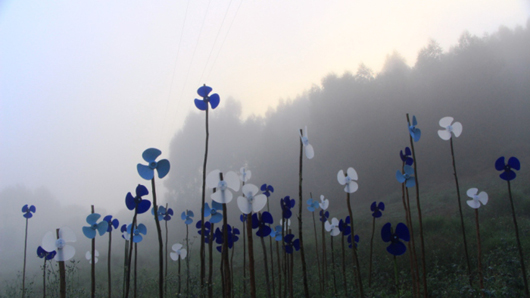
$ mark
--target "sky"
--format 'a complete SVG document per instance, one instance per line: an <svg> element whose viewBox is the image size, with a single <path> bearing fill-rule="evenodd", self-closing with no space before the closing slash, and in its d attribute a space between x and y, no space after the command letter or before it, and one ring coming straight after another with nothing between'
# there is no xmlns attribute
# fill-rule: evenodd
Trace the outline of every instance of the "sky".
<svg viewBox="0 0 530 298"><path fill-rule="evenodd" d="M458 0L436 1L413 0L395 1L384 0L278 1L199 0L191 1L21 1L5 0L0 3L0 189L21 184L33 190L45 185L63 204L89 205L106 206L107 210L123 209L125 195L139 183L148 184L136 173L136 165L143 162L141 155L146 148L155 147L162 150L161 158L167 157L170 140L182 126L188 113L199 113L193 103L197 88L206 83L221 96L221 108L225 99L232 98L241 102L244 118L251 115L262 116L274 109L281 100L292 100L314 86L319 86L322 78L331 73L355 72L361 62L377 73L382 67L386 57L396 51L404 57L409 65L414 65L418 51L434 38L445 51L457 44L459 36L466 30L478 36L494 32L502 25L511 28L525 25L530 15L530 0Z"/></svg>

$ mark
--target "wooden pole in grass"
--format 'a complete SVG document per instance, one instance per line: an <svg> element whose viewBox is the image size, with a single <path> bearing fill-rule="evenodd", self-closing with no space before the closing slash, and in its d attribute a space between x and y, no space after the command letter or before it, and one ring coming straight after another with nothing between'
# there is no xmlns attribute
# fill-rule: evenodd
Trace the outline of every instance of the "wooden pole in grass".
<svg viewBox="0 0 530 298"><path fill-rule="evenodd" d="M518 226L516 218L511 189L510 181L508 180L507 179L509 197L512 211L512 215L515 228L516 237L519 254L520 258L522 273L524 283L525 287L525 297L529 298L530 297L528 284L527 279L525 266L523 253L519 235Z"/></svg>
<svg viewBox="0 0 530 298"><path fill-rule="evenodd" d="M413 163L415 175L416 198L418 213L419 227L421 250L422 264L423 276L422 274L424 293L424 297L427 298L428 296L427 281L426 277L427 273L426 271L425 254L425 247L423 233L423 228L421 208L420 202L419 189L418 175L417 166L417 160L415 155L414 142L412 136L409 134L411 149L413 157L414 163ZM408 125L410 126L410 118L408 112L406 115Z"/></svg>
<svg viewBox="0 0 530 298"><path fill-rule="evenodd" d="M159 297L162 298L164 297L164 270L163 272L164 264L163 243L160 224L158 216L158 209L156 193L155 184L155 179L154 176L151 180L153 200L154 216L158 239L159 249Z"/></svg>
<svg viewBox="0 0 530 298"><path fill-rule="evenodd" d="M91 297L94 298L95 296L95 242L96 234L93 239L92 237L91 244ZM94 214L94 205L91 205L91 213Z"/></svg>
<svg viewBox="0 0 530 298"><path fill-rule="evenodd" d="M478 257L477 256L478 263L478 267L479 283L481 291L481 295L483 298L485 297L484 288L483 277L482 270L481 249L480 229L479 226L479 216L478 209L479 208L475 209L475 217L477 236L477 245Z"/></svg>
<svg viewBox="0 0 530 298"><path fill-rule="evenodd" d="M304 290L305 297L310 297L307 276L307 272L305 256L305 252L303 242L303 233L302 204L303 199L302 188L302 183L303 179L302 175L303 165L303 143L300 138L299 173L299 212L298 216L299 228L298 226L299 233L300 253L302 266L302 270ZM300 129L300 135L304 134L303 133L302 129Z"/></svg>
<svg viewBox="0 0 530 298"><path fill-rule="evenodd" d="M365 297L362 283L362 279L360 271L360 266L357 254L357 250L355 246L354 235L355 235L354 230L354 223L352 209L351 210L350 194L351 193L347 192L347 204L348 210L350 217L351 230L352 240L352 249L353 263L356 267L357 285L358 283L360 297Z"/></svg>
<svg viewBox="0 0 530 298"><path fill-rule="evenodd" d="M57 261L57 262L59 266L60 286L60 298L66 298L66 281L65 266L64 261ZM58 239L60 239L60 229L56 229L57 240Z"/></svg>
<svg viewBox="0 0 530 298"><path fill-rule="evenodd" d="M203 181L202 188L201 209L201 235L204 235L204 209L205 203L206 171L208 152L209 129L208 126L208 116L209 106L210 105L206 104L205 116L206 122L205 126L206 132L205 148L205 152L203 166ZM200 254L200 289L201 297L205 296L203 293L205 281L205 244L204 237L205 236L201 237Z"/></svg>
<svg viewBox="0 0 530 298"><path fill-rule="evenodd" d="M253 246L252 225L252 212L250 212L247 216L247 220L246 224L248 245L249 265L250 289L250 297L255 298L256 298L255 272L254 262L254 250Z"/></svg>

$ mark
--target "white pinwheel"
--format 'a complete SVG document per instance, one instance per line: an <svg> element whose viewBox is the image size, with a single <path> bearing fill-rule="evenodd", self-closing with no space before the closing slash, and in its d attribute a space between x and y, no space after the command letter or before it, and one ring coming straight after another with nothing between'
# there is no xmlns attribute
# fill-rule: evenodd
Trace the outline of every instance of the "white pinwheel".
<svg viewBox="0 0 530 298"><path fill-rule="evenodd" d="M445 117L441 119L440 118L439 125L443 128L445 129L441 130L438 130L438 134L440 138L447 141L448 140L452 137L451 133L452 133L456 136L454 137L459 137L462 132L463 128L461 123L459 122L455 122L453 123L454 118L452 117Z"/></svg>
<svg viewBox="0 0 530 298"><path fill-rule="evenodd" d="M330 222L326 220L325 223L325 228L328 233L329 231L331 236L336 236L340 234L339 223L339 221L336 217L332 218L331 223Z"/></svg>
<svg viewBox="0 0 530 298"><path fill-rule="evenodd" d="M303 145L304 152L306 156L308 159L312 159L314 156L314 150L311 144L310 145L308 139L307 126L305 126L303 133L299 132L300 137Z"/></svg>
<svg viewBox="0 0 530 298"><path fill-rule="evenodd" d="M284 231L287 232L288 232L289 228L290 230L291 221L292 220L288 219L287 218ZM280 226L283 226L283 219L280 219L279 222Z"/></svg>
<svg viewBox="0 0 530 298"><path fill-rule="evenodd" d="M357 191L358 189L358 184L354 181L358 180L358 176L356 170L351 167L350 166L347 170L347 175L344 174L343 170L340 170L337 175L337 179L338 181L341 185L345 185L344 191L348 193L353 193Z"/></svg>
<svg viewBox="0 0 530 298"><path fill-rule="evenodd" d="M321 209L326 210L329 206L329 200L327 199L325 199L324 195L321 195L320 197L320 201L319 205Z"/></svg>
<svg viewBox="0 0 530 298"><path fill-rule="evenodd" d="M219 203L224 204L229 203L233 199L233 195L229 188L235 191L238 191L240 187L239 178L235 172L231 171L228 172L223 175L219 170L214 170L210 172L206 178L206 185L210 188L214 188L217 190L211 195L211 199ZM222 174L222 179L220 178Z"/></svg>
<svg viewBox="0 0 530 298"><path fill-rule="evenodd" d="M252 213L250 212L256 213L262 210L265 206L267 202L267 198L264 194L260 194L256 195L259 191L258 187L252 184L245 184L242 188L242 192L244 196L239 196L237 200L238 206L242 213L247 214Z"/></svg>
<svg viewBox="0 0 530 298"><path fill-rule="evenodd" d="M240 169L240 173L239 178L242 182L246 183L251 177L251 171L246 169L245 167L241 167Z"/></svg>
<svg viewBox="0 0 530 298"><path fill-rule="evenodd" d="M85 257L89 262L89 264L92 264L92 255L91 251L87 251L85 255ZM99 262L98 261L99 254L98 250L95 250L95 263Z"/></svg>
<svg viewBox="0 0 530 298"><path fill-rule="evenodd" d="M170 254L170 256L173 261L176 261L180 259L185 259L187 255L187 250L183 248L183 245L179 243L177 243L172 246L173 253L172 251Z"/></svg>
<svg viewBox="0 0 530 298"><path fill-rule="evenodd" d="M55 250L57 253L54 259L57 261L66 261L72 258L75 254L75 248L70 245L65 244L76 241L76 235L69 227L64 227L59 229L58 237L56 237L56 233L51 231L46 233L43 238L41 247L46 251L50 252Z"/></svg>
<svg viewBox="0 0 530 298"><path fill-rule="evenodd" d="M486 205L488 201L488 196L486 192L482 191L479 194L477 188L471 188L467 190L467 196L473 199L471 200L466 201L466 202L470 207L474 209L478 209L482 202L482 205Z"/></svg>

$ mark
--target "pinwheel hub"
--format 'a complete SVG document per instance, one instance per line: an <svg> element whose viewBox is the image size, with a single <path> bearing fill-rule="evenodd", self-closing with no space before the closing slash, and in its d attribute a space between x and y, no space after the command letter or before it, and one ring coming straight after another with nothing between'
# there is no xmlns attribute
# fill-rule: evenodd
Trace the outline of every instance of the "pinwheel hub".
<svg viewBox="0 0 530 298"><path fill-rule="evenodd" d="M304 146L307 146L309 143L307 137L302 137L301 140Z"/></svg>
<svg viewBox="0 0 530 298"><path fill-rule="evenodd" d="M56 240L55 244L58 249L62 249L66 244L65 240L61 238L60 238Z"/></svg>
<svg viewBox="0 0 530 298"><path fill-rule="evenodd" d="M452 125L450 125L446 127L446 130L450 132L453 132L453 128Z"/></svg>
<svg viewBox="0 0 530 298"><path fill-rule="evenodd" d="M149 164L149 168L153 170L156 168L157 164L157 162L155 161L151 161Z"/></svg>
<svg viewBox="0 0 530 298"><path fill-rule="evenodd" d="M399 237L397 235L393 234L392 237L391 241L394 243L399 242Z"/></svg>
<svg viewBox="0 0 530 298"><path fill-rule="evenodd" d="M220 181L218 185L218 188L223 191L227 189L227 185L226 181Z"/></svg>

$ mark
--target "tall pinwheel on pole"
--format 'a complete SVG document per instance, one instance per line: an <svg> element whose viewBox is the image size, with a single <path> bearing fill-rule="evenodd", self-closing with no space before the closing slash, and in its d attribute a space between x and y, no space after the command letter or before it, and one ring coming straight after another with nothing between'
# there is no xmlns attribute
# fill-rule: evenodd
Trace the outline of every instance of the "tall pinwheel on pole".
<svg viewBox="0 0 530 298"><path fill-rule="evenodd" d="M479 284L481 289L481 294L483 298L485 296L484 291L484 287L482 270L481 247L480 231L479 224L479 220L478 209L481 205L486 205L488 201L488 197L487 193L483 191L479 193L477 188L469 188L466 195L472 199L465 202L469 205L469 206L475 210L475 219L476 223L477 237L478 263Z"/></svg>
<svg viewBox="0 0 530 298"><path fill-rule="evenodd" d="M112 283L111 282L111 249L112 235L112 231L113 229L117 229L119 225L119 220L117 219L112 219L112 215L107 215L102 219L108 223L108 227L107 231L109 235L109 239L108 258L108 265L107 263L108 271L108 292L109 298L112 298L112 294L111 287Z"/></svg>
<svg viewBox="0 0 530 298"><path fill-rule="evenodd" d="M299 212L298 216L299 226L298 225L299 231L300 253L301 258L304 289L305 296L310 297L307 276L307 268L305 257L305 252L303 244L303 232L302 205L303 197L302 184L303 155L305 155L308 159L312 159L314 156L314 150L308 139L307 126L305 126L304 130L300 129L299 133L300 139L300 147L299 170Z"/></svg>
<svg viewBox="0 0 530 298"><path fill-rule="evenodd" d="M315 246L315 251L317 262L319 281L320 295L323 295L323 287L322 282L323 278L321 270L320 259L318 249L318 238L316 228L316 223L314 214L317 209L318 209L320 205L318 201L312 198L312 194L310 192L310 197L307 201L307 208L312 214L314 230Z"/></svg>
<svg viewBox="0 0 530 298"><path fill-rule="evenodd" d="M345 175L343 170L340 170L337 175L337 179L340 184L345 186L344 190L347 194L347 205L351 223L351 235L355 235L354 230L354 222L350 199L350 194L356 192L358 189L358 185L356 181L358 177L357 173L354 168L350 167L347 170L347 175ZM352 248L353 254L353 264L355 264L356 270L357 283L359 288L360 297L364 297L364 292L362 283L362 279L360 269L360 264L358 259L356 246Z"/></svg>
<svg viewBox="0 0 530 298"><path fill-rule="evenodd" d="M515 228L516 237L520 258L523 279L525 287L525 297L530 297L529 291L523 254L522 248L519 235L519 231L517 222L515 212L511 190L511 186L510 181L516 179L516 173L512 170L520 170L520 161L515 157L510 157L506 165L504 156L497 158L495 164L495 168L499 171L504 171L499 175L502 180L507 181L508 187L508 191L511 207L513 220Z"/></svg>
<svg viewBox="0 0 530 298"><path fill-rule="evenodd" d="M187 211L183 211L181 215L181 219L183 220L186 225L186 251L189 251L189 224L193 223L193 219L194 215L193 211L189 210L185 210ZM186 293L189 293L190 280L189 261L190 257L188 256L186 259Z"/></svg>
<svg viewBox="0 0 530 298"><path fill-rule="evenodd" d="M100 236L106 233L109 225L107 221L103 220L98 223L97 220L102 216L99 214L94 212L94 204L91 207L91 214L85 219L90 226L82 228L83 233L87 238L91 239L91 267L91 297L94 298L95 296L95 290L96 286L95 275L96 252L95 245L95 238L98 232Z"/></svg>
<svg viewBox="0 0 530 298"><path fill-rule="evenodd" d="M461 200L458 179L454 154L453 141L452 135L459 137L462 132L462 124L459 122L453 122L453 117L445 117L439 120L439 125L444 129L438 130L438 134L441 139L445 141L450 140L451 157L452 156L453 173L455 180L458 203L461 225L463 239L464 243L464 247L466 259L469 282L470 286L472 286L472 280L470 263L468 251L467 241L465 232L465 228L461 204Z"/></svg>
<svg viewBox="0 0 530 298"><path fill-rule="evenodd" d="M25 239L24 252L23 273L22 294L23 298L25 297L25 274L26 264L27 244L28 224L28 219L31 218L36 211L36 207L33 205L29 206L29 208L27 204L22 207L23 216L24 216L26 220Z"/></svg>
<svg viewBox="0 0 530 298"><path fill-rule="evenodd" d="M43 297L45 298L46 296L46 261L54 258L56 254L56 251L54 250L50 252L45 251L40 245L37 250L37 256L44 259L44 263L42 268L43 272Z"/></svg>
<svg viewBox="0 0 530 298"><path fill-rule="evenodd" d="M66 298L66 275L65 266L64 262L72 258L75 254L75 248L67 243L74 242L76 241L76 235L71 229L67 227L62 228L58 229L57 228L56 233L50 232L46 233L43 238L41 246L45 251L50 252L55 250L57 253L54 258L58 263L59 267L60 289L60 298Z"/></svg>
<svg viewBox="0 0 530 298"><path fill-rule="evenodd" d="M385 206L383 202L379 202L378 204L374 201L371 205L370 210L371 208L373 220L372 227L372 233L370 247L369 269L369 287L371 287L372 267L373 243L374 236L375 230L375 222L376 218L380 218L382 215L382 211L386 210L385 209Z"/></svg>
<svg viewBox="0 0 530 298"><path fill-rule="evenodd" d="M143 159L148 162L148 166L140 164L137 165L137 171L142 178L146 180L151 180L153 200L154 212L156 214L154 217L156 226L159 245L159 297L162 298L164 295L164 270L163 272L164 263L163 244L159 219L158 214L158 209L155 186L154 171L156 169L158 173L158 177L161 179L167 175L170 169L170 164L167 159L163 159L157 162L156 159L161 153L161 151L155 148L149 148L144 151L142 155Z"/></svg>
<svg viewBox="0 0 530 298"><path fill-rule="evenodd" d="M158 220L160 221L164 220L165 222L165 276L165 280L167 280L168 272L168 222L174 214L172 208L169 208L167 203L166 202L166 206L159 206L158 211ZM167 283L166 281L164 288L164 295L167 295ZM153 206L152 211L153 216L155 214L154 212L155 208Z"/></svg>
<svg viewBox="0 0 530 298"><path fill-rule="evenodd" d="M381 237L384 242L390 242L390 244L387 248L388 252L393 255L394 264L395 282L396 292L398 298L400 297L399 283L398 278L399 278L398 273L396 257L405 253L406 251L406 246L400 241L402 240L407 242L410 240L410 236L409 231L406 225L402 223L398 223L394 232L391 226L391 223L386 223L383 227L381 231Z"/></svg>
<svg viewBox="0 0 530 298"><path fill-rule="evenodd" d="M208 86L204 85L197 90L198 95L202 97L202 99L195 99L194 102L196 107L200 110L205 111L206 114L205 119L206 138L205 143L205 152L203 166L203 177L201 205L201 208L204 208L205 204L206 178L206 171L208 152L209 131L208 118L209 107L208 102L213 110L219 105L220 101L219 95L215 93L210 95L212 88ZM205 256L204 237L201 237L200 256L200 285L201 293L203 289L205 281L205 262L204 264ZM204 210L201 210L201 235L204 235ZM255 298L255 289L251 289L251 295L253 292Z"/></svg>
<svg viewBox="0 0 530 298"><path fill-rule="evenodd" d="M419 141L421 137L421 130L415 126L419 125L418 124L415 116L413 116L412 125L409 118L409 114L406 114L409 134L410 143L411 145L412 157L414 161L413 165L415 174L416 200L418 212L419 229L420 237L421 251L422 263L422 267L423 273L422 278L424 290L424 297L427 298L428 297L426 264L425 251L425 247L423 233L423 228L421 207L420 203L419 188L417 166L417 160L415 154L414 143Z"/></svg>

